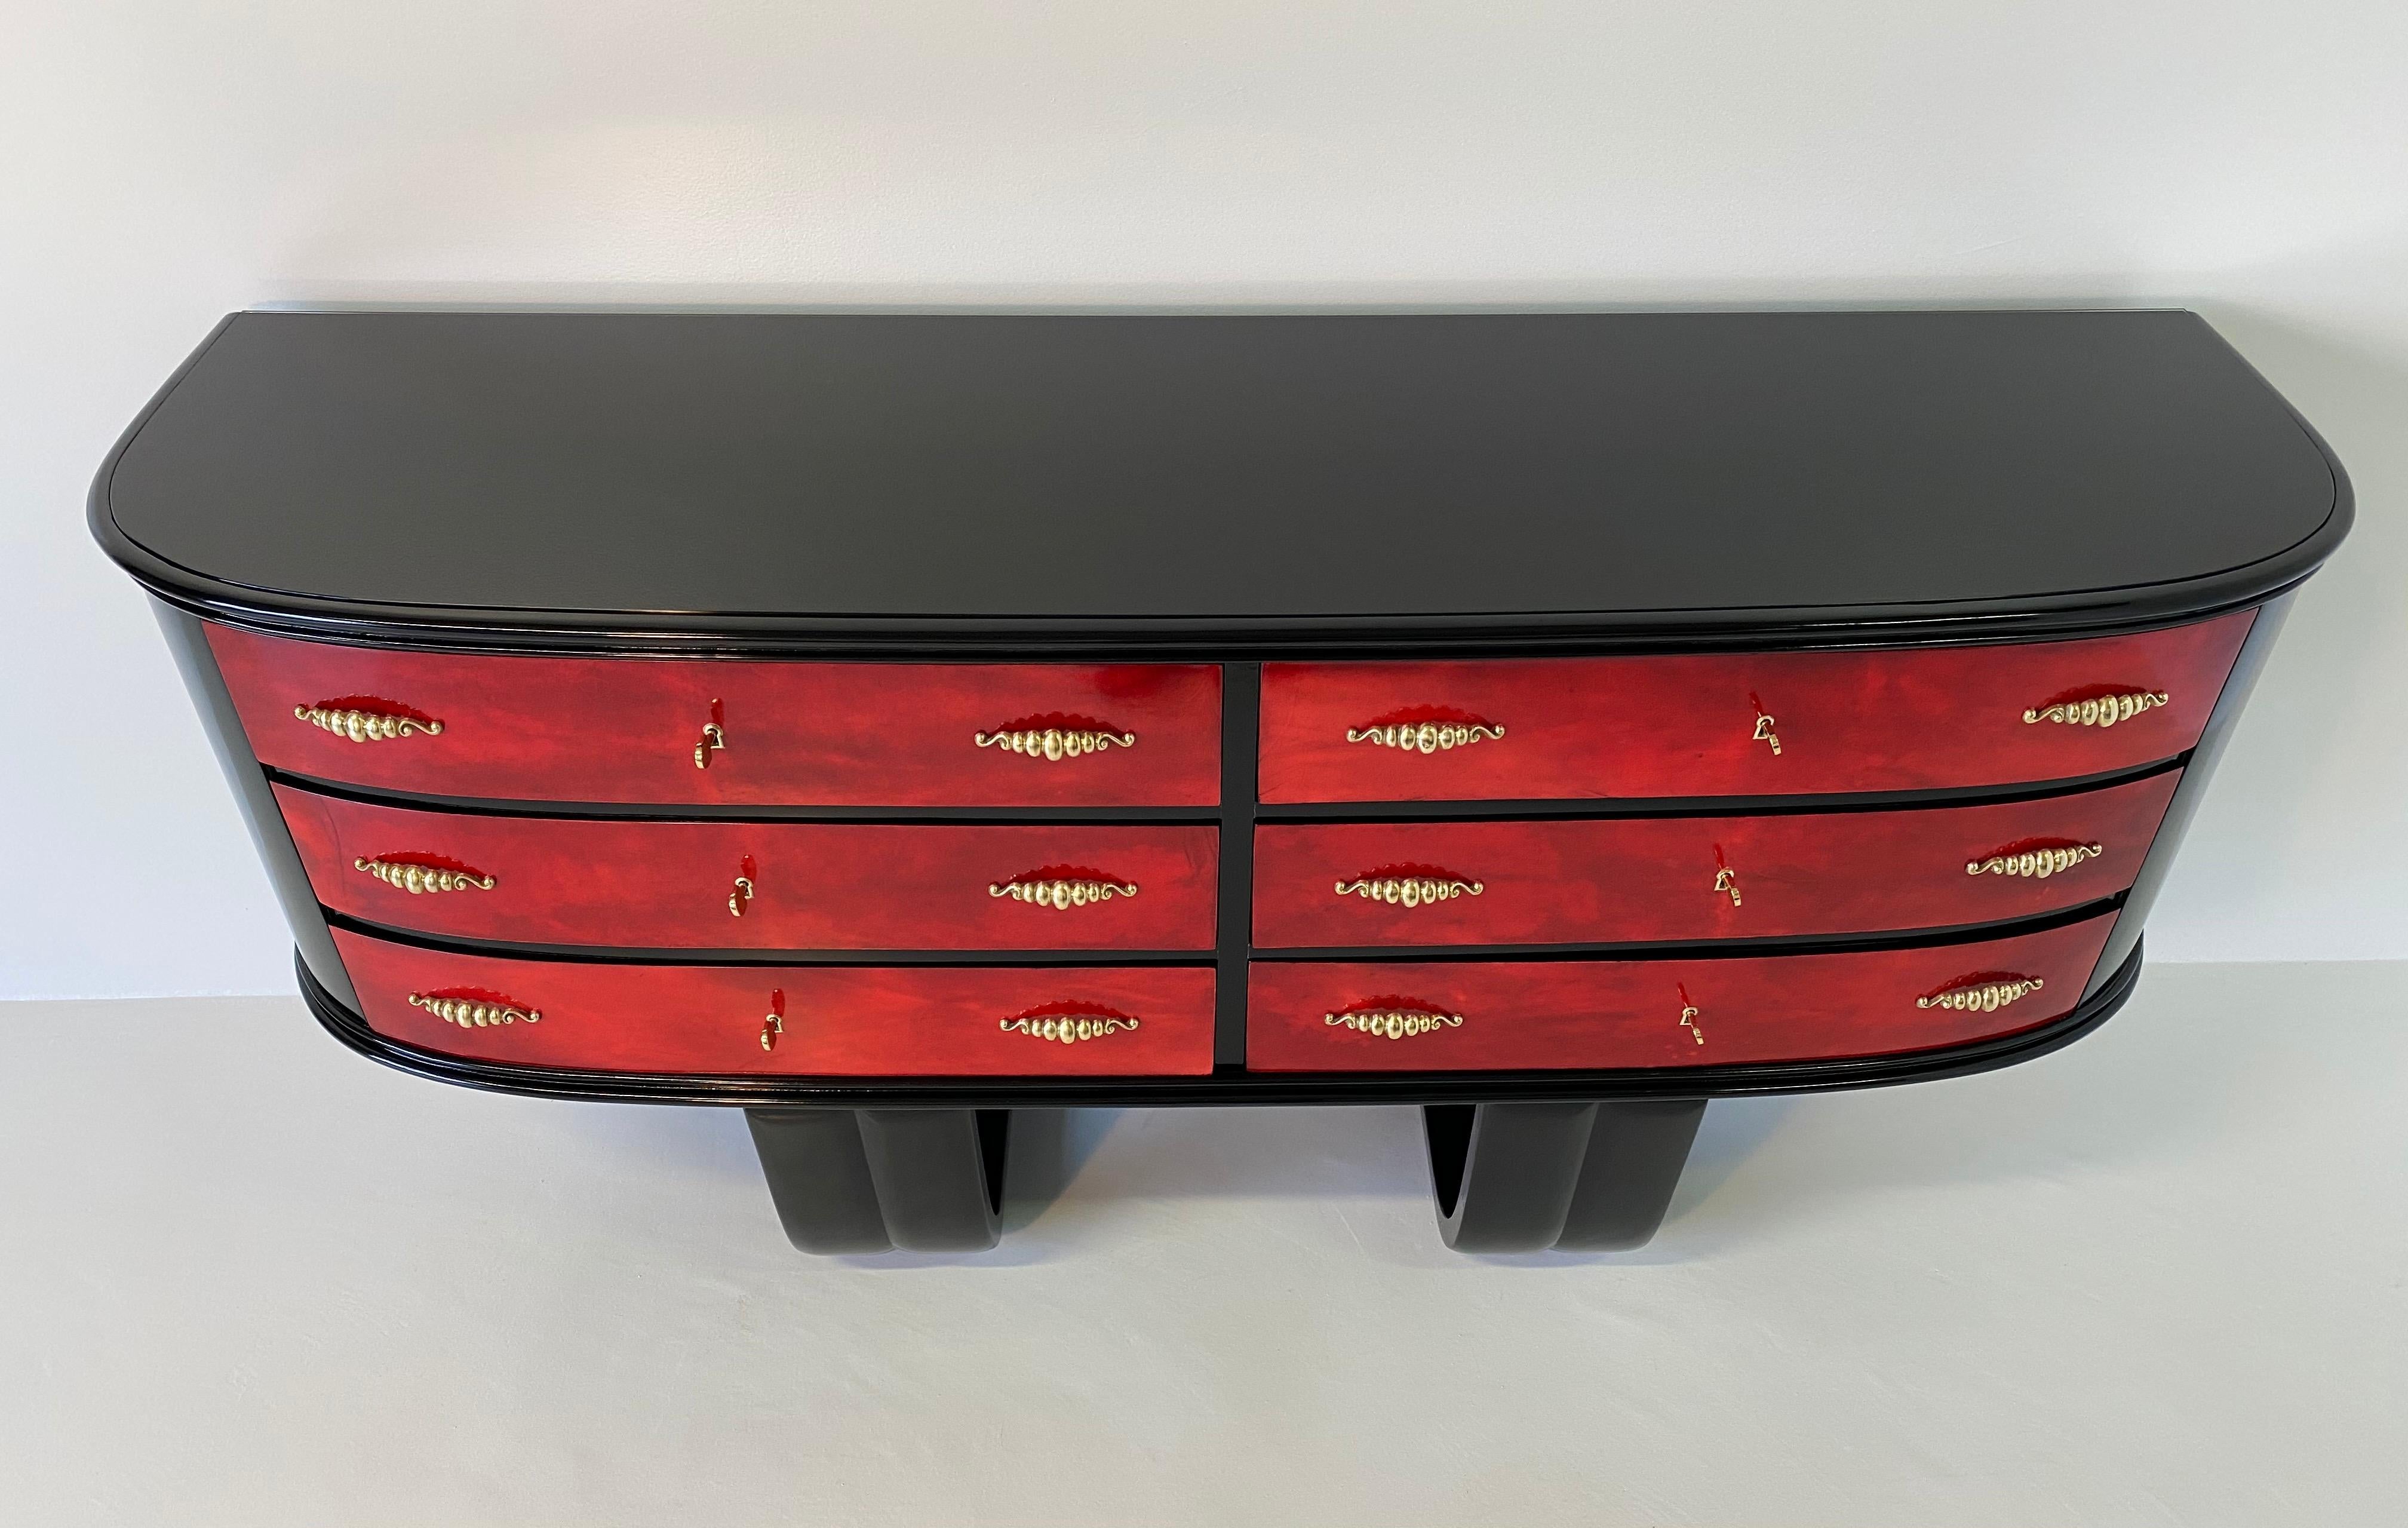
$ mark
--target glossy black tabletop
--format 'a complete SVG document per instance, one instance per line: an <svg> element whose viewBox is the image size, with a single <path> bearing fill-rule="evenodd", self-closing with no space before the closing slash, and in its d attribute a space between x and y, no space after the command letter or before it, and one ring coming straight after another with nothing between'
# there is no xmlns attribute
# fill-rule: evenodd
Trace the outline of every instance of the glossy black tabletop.
<svg viewBox="0 0 2408 1528"><path fill-rule="evenodd" d="M169 597L273 612L530 628L879 632L918 627L973 635L1221 632L1308 641L1349 632L1615 633L1826 621L2143 620L2229 605L2303 576L2347 528L2347 483L2286 403L2198 317L2185 312L1990 310L1764 313L1111 316L347 312L237 314L221 327L123 442L94 487L94 527L120 560Z"/></svg>

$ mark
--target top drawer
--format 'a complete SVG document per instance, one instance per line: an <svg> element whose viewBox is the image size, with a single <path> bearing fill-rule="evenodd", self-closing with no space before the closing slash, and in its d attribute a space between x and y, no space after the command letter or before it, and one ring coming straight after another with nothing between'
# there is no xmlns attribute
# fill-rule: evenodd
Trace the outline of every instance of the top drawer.
<svg viewBox="0 0 2408 1528"><path fill-rule="evenodd" d="M352 785L428 794L512 800L611 802L902 806L1211 805L1219 800L1220 670L1211 665L953 665L467 656L294 641L212 625L208 638L256 757L276 769Z"/></svg>
<svg viewBox="0 0 2408 1528"><path fill-rule="evenodd" d="M1761 796L1975 786L2071 778L2142 765L2176 756L2197 742L2256 613L2245 611L2192 625L2130 636L1974 647L1514 660L1266 664L1262 686L1260 789L1266 802Z"/></svg>

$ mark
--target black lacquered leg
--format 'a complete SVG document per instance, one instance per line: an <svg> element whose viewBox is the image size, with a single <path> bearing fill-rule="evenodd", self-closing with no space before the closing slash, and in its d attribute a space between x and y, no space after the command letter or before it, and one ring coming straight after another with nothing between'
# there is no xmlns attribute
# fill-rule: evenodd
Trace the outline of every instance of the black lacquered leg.
<svg viewBox="0 0 2408 1528"><path fill-rule="evenodd" d="M781 1224L796 1248L812 1254L871 1253L892 1250L962 1251L985 1249L997 1244L1010 1110L866 1110L767 1107L747 1110L747 1117Z"/></svg>
<svg viewBox="0 0 2408 1528"><path fill-rule="evenodd" d="M1010 1116L1009 1110L875 1109L859 1112L860 1135L888 1233L896 1248L922 1251L974 1251L994 1247L999 1239L999 1213Z"/></svg>
<svg viewBox="0 0 2408 1528"><path fill-rule="evenodd" d="M779 1218L793 1246L805 1252L826 1254L883 1252L892 1247L868 1168L853 1110L770 1107L745 1111Z"/></svg>
<svg viewBox="0 0 2408 1528"><path fill-rule="evenodd" d="M1663 1217L1703 1111L1703 1100L1661 1103L1545 1103L1424 1106L1439 1221L1445 1245L1464 1252L1514 1252L1550 1248L1618 1249L1644 1244Z"/></svg>
<svg viewBox="0 0 2408 1528"><path fill-rule="evenodd" d="M1566 1250L1623 1250L1645 1245L1659 1228L1686 1160L1708 1101L1700 1099L1659 1102L1609 1102L1597 1104L1580 1178L1555 1247Z"/></svg>
<svg viewBox="0 0 2408 1528"><path fill-rule="evenodd" d="M1523 1251L1551 1247L1560 1233L1576 1188L1595 1105L1579 1102L1425 1106L1425 1115L1441 1234L1447 1246L1465 1252Z"/></svg>

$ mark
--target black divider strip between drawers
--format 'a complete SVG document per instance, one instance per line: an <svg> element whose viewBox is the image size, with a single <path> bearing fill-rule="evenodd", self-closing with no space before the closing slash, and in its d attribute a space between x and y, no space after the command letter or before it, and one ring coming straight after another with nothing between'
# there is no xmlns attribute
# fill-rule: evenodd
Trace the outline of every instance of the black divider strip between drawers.
<svg viewBox="0 0 2408 1528"><path fill-rule="evenodd" d="M2188 754L2126 770L2043 782L1906 791L1745 797L1607 798L1555 800L1263 803L1256 808L1256 820L1266 823L1373 825L1427 821L1604 820L1665 817L1778 816L1847 814L1995 804L2076 796L2130 784L2186 766Z"/></svg>
<svg viewBox="0 0 2408 1528"><path fill-rule="evenodd" d="M1982 943L2042 932L2107 915L2121 908L2124 892L2066 909L2020 918L1915 930L1829 934L1719 938L1707 941L1602 942L1560 944L1332 946L1256 949L1254 959L1258 963L1369 962L1391 963L1513 962L1573 959L1684 960L1875 952Z"/></svg>
<svg viewBox="0 0 2408 1528"><path fill-rule="evenodd" d="M1239 1023L1244 1020L1244 973L1248 963L1369 962L1401 964L1460 962L1533 962L1572 959L1691 960L1813 954L1864 953L1983 943L2057 929L2119 910L2125 897L2120 893L2057 912L2027 917L1920 930L1668 942L1600 942L1542 944L1404 945L1250 949L1226 943L1218 951L711 949L503 943L434 934L381 924L326 909L327 921L334 927L390 943L451 953L494 958L592 963L748 967L807 966L1109 967L1214 965L1220 970L1220 997L1233 1000Z"/></svg>
<svg viewBox="0 0 2408 1528"><path fill-rule="evenodd" d="M1221 824L1218 839L1217 979L1213 1056L1216 1070L1242 1071L1247 1054L1249 1018L1247 968L1253 955L1254 828L1257 811L1261 663L1232 662L1223 666L1224 712L1222 731Z"/></svg>
<svg viewBox="0 0 2408 1528"><path fill-rule="evenodd" d="M1243 758L1234 761L1225 734L1224 804L1217 806L857 807L746 804L733 805L589 802L467 798L359 786L267 767L270 781L320 796L374 805L476 815L659 823L727 821L936 826L1028 825L1145 826L1272 822L1353 824L1440 820L1599 820L1670 816L1803 815L2003 803L2083 794L2135 782L2188 765L2190 753L2134 769L2037 783L1909 791L1777 796L1299 803L1254 803L1253 712L1249 709ZM1228 794L1240 786L1247 792L1242 800Z"/></svg>
<svg viewBox="0 0 2408 1528"><path fill-rule="evenodd" d="M326 908L326 922L337 929L384 942L438 952L497 959L582 963L733 967L828 966L833 967L947 966L1005 968L1064 967L1213 966L1218 962L1215 950L994 950L756 949L578 945L486 941L426 932L375 922Z"/></svg>
<svg viewBox="0 0 2408 1528"><path fill-rule="evenodd" d="M744 804L737 805L591 802L470 798L363 787L266 766L270 781L315 795L373 805L470 815L651 823L782 822L861 825L983 826L1020 824L1134 827L1220 823L1225 813L1217 806L863 807Z"/></svg>

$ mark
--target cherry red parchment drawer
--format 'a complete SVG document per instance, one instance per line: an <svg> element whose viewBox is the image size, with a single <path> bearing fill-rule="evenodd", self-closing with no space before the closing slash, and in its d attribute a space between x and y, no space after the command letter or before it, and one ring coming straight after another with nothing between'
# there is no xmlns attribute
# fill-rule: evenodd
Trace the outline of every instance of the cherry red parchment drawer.
<svg viewBox="0 0 2408 1528"><path fill-rule="evenodd" d="M277 796L320 901L359 918L417 931L526 944L694 949L1208 950L1214 944L1217 829L1210 826L928 825L620 821L492 815L367 804L278 785Z"/></svg>
<svg viewBox="0 0 2408 1528"><path fill-rule="evenodd" d="M2115 895L2132 885L2181 773L2174 770L2122 786L2031 800L1976 806L1754 815L1579 820L1264 825L1256 831L1254 942L1261 947L1549 944L1700 940L1944 928L2038 915Z"/></svg>
<svg viewBox="0 0 2408 1528"><path fill-rule="evenodd" d="M427 794L510 800L656 803L888 805L1209 805L1218 800L1221 679L1213 665L950 665L467 656L301 642L212 626L208 637L256 757L275 768L344 783Z"/></svg>
<svg viewBox="0 0 2408 1528"><path fill-rule="evenodd" d="M1757 958L1418 963L1257 962L1250 973L1249 1067L1276 1072L1432 1071L1661 1067L1867 1056L1965 1043L2059 1018L2074 1008L2114 920L2111 914L2051 930L1990 941L1898 950Z"/></svg>
<svg viewBox="0 0 2408 1528"><path fill-rule="evenodd" d="M2197 742L2255 613L2245 612L2136 636L1973 647L1513 660L1266 664L1262 684L1260 798L1268 802L1751 796L1956 787L2065 779L2135 767L2177 756Z"/></svg>
<svg viewBox="0 0 2408 1528"><path fill-rule="evenodd" d="M1156 1075L1206 1074L1211 1069L1214 973L1206 967L1102 968L695 966L512 959L426 950L337 930L334 938L370 1026L380 1033L431 1050L495 1062L621 1072L862 1076Z"/></svg>

